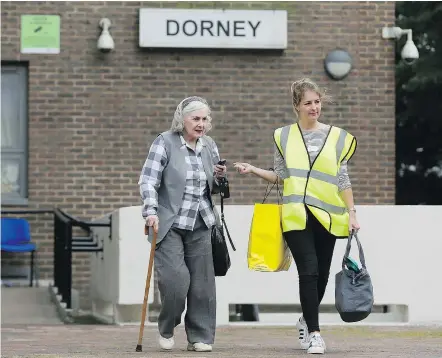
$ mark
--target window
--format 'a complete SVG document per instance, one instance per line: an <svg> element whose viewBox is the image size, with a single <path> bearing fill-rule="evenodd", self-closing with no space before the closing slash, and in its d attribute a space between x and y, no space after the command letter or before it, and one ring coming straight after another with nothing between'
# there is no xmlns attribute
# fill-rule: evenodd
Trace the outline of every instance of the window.
<svg viewBox="0 0 442 358"><path fill-rule="evenodd" d="M22 205L27 204L27 131L28 127L27 110L27 92L28 72L26 66L16 64L12 65L2 63L1 76L1 197L2 205Z"/></svg>

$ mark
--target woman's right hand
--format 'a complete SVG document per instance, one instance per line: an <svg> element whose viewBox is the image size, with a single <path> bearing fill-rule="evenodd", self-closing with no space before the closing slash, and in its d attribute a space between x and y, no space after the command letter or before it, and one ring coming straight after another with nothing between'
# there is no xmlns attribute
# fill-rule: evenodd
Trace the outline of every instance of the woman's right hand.
<svg viewBox="0 0 442 358"><path fill-rule="evenodd" d="M240 174L246 174L253 173L253 172L255 168L254 166L248 163L234 163L234 166Z"/></svg>
<svg viewBox="0 0 442 358"><path fill-rule="evenodd" d="M151 227L152 225L155 232L155 233L159 233L158 232L159 219L157 215L151 215L146 217L146 226Z"/></svg>

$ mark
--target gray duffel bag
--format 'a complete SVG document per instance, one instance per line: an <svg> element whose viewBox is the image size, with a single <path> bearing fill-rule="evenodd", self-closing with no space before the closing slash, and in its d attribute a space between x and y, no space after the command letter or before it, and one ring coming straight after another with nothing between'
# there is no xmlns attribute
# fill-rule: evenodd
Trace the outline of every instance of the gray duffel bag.
<svg viewBox="0 0 442 358"><path fill-rule="evenodd" d="M341 318L344 322L356 322L364 320L371 313L374 301L373 294L373 288L371 279L366 267L365 259L362 247L356 233L351 233L348 238L347 246L342 263L342 271L338 272L335 277L335 306ZM353 237L355 238L359 249L359 257L362 267L354 267L350 270L347 266L349 262L349 255L351 247L351 242Z"/></svg>

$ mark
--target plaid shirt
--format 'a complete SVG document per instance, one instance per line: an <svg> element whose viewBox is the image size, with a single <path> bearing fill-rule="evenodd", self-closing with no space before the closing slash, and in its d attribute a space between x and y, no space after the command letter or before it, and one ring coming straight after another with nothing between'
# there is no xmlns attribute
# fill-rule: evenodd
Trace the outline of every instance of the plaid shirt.
<svg viewBox="0 0 442 358"><path fill-rule="evenodd" d="M182 145L181 150L186 150L186 156L185 158L188 169L186 175L186 184L181 207L172 227L189 230L193 229L197 216L199 211L204 221L209 228L215 224L215 217L208 196L208 190L207 179L202 162L201 153L203 146L201 142L203 139L198 140L196 146L195 151L188 146L182 135L180 135ZM143 167L139 181L141 197L144 203L142 211L143 217L157 214L158 200L158 195L157 191L161 184L162 174L168 159L163 138L159 135L153 143ZM219 162L219 153L216 145L214 142L213 154L213 163Z"/></svg>

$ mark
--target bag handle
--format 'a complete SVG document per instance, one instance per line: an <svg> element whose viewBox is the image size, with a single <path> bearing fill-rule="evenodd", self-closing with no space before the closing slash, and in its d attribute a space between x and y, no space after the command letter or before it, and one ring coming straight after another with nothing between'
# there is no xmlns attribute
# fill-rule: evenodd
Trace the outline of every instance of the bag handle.
<svg viewBox="0 0 442 358"><path fill-rule="evenodd" d="M225 227L228 238L231 246L234 251L236 251L236 249L231 238L230 234L225 221L224 216L224 199L223 195L220 195L221 199L220 205L221 207L221 217L222 225Z"/></svg>
<svg viewBox="0 0 442 358"><path fill-rule="evenodd" d="M275 183L274 182L272 186L269 191L268 189L270 185L270 182L268 182L264 196L262 203L263 204L264 204L267 198L274 187L275 185L277 186L277 190L278 196L277 195L278 205L280 204L280 196L282 202L282 195L279 188L279 177L277 176ZM273 167L268 170L274 171Z"/></svg>
<svg viewBox="0 0 442 358"><path fill-rule="evenodd" d="M362 246L358 237L357 233L353 230L352 230L349 235L346 249L342 263L342 268L344 271L345 267L345 259L348 258L350 252L351 246L351 241L354 235L358 246L359 252L359 258L362 266L366 271L366 265L365 258Z"/></svg>

